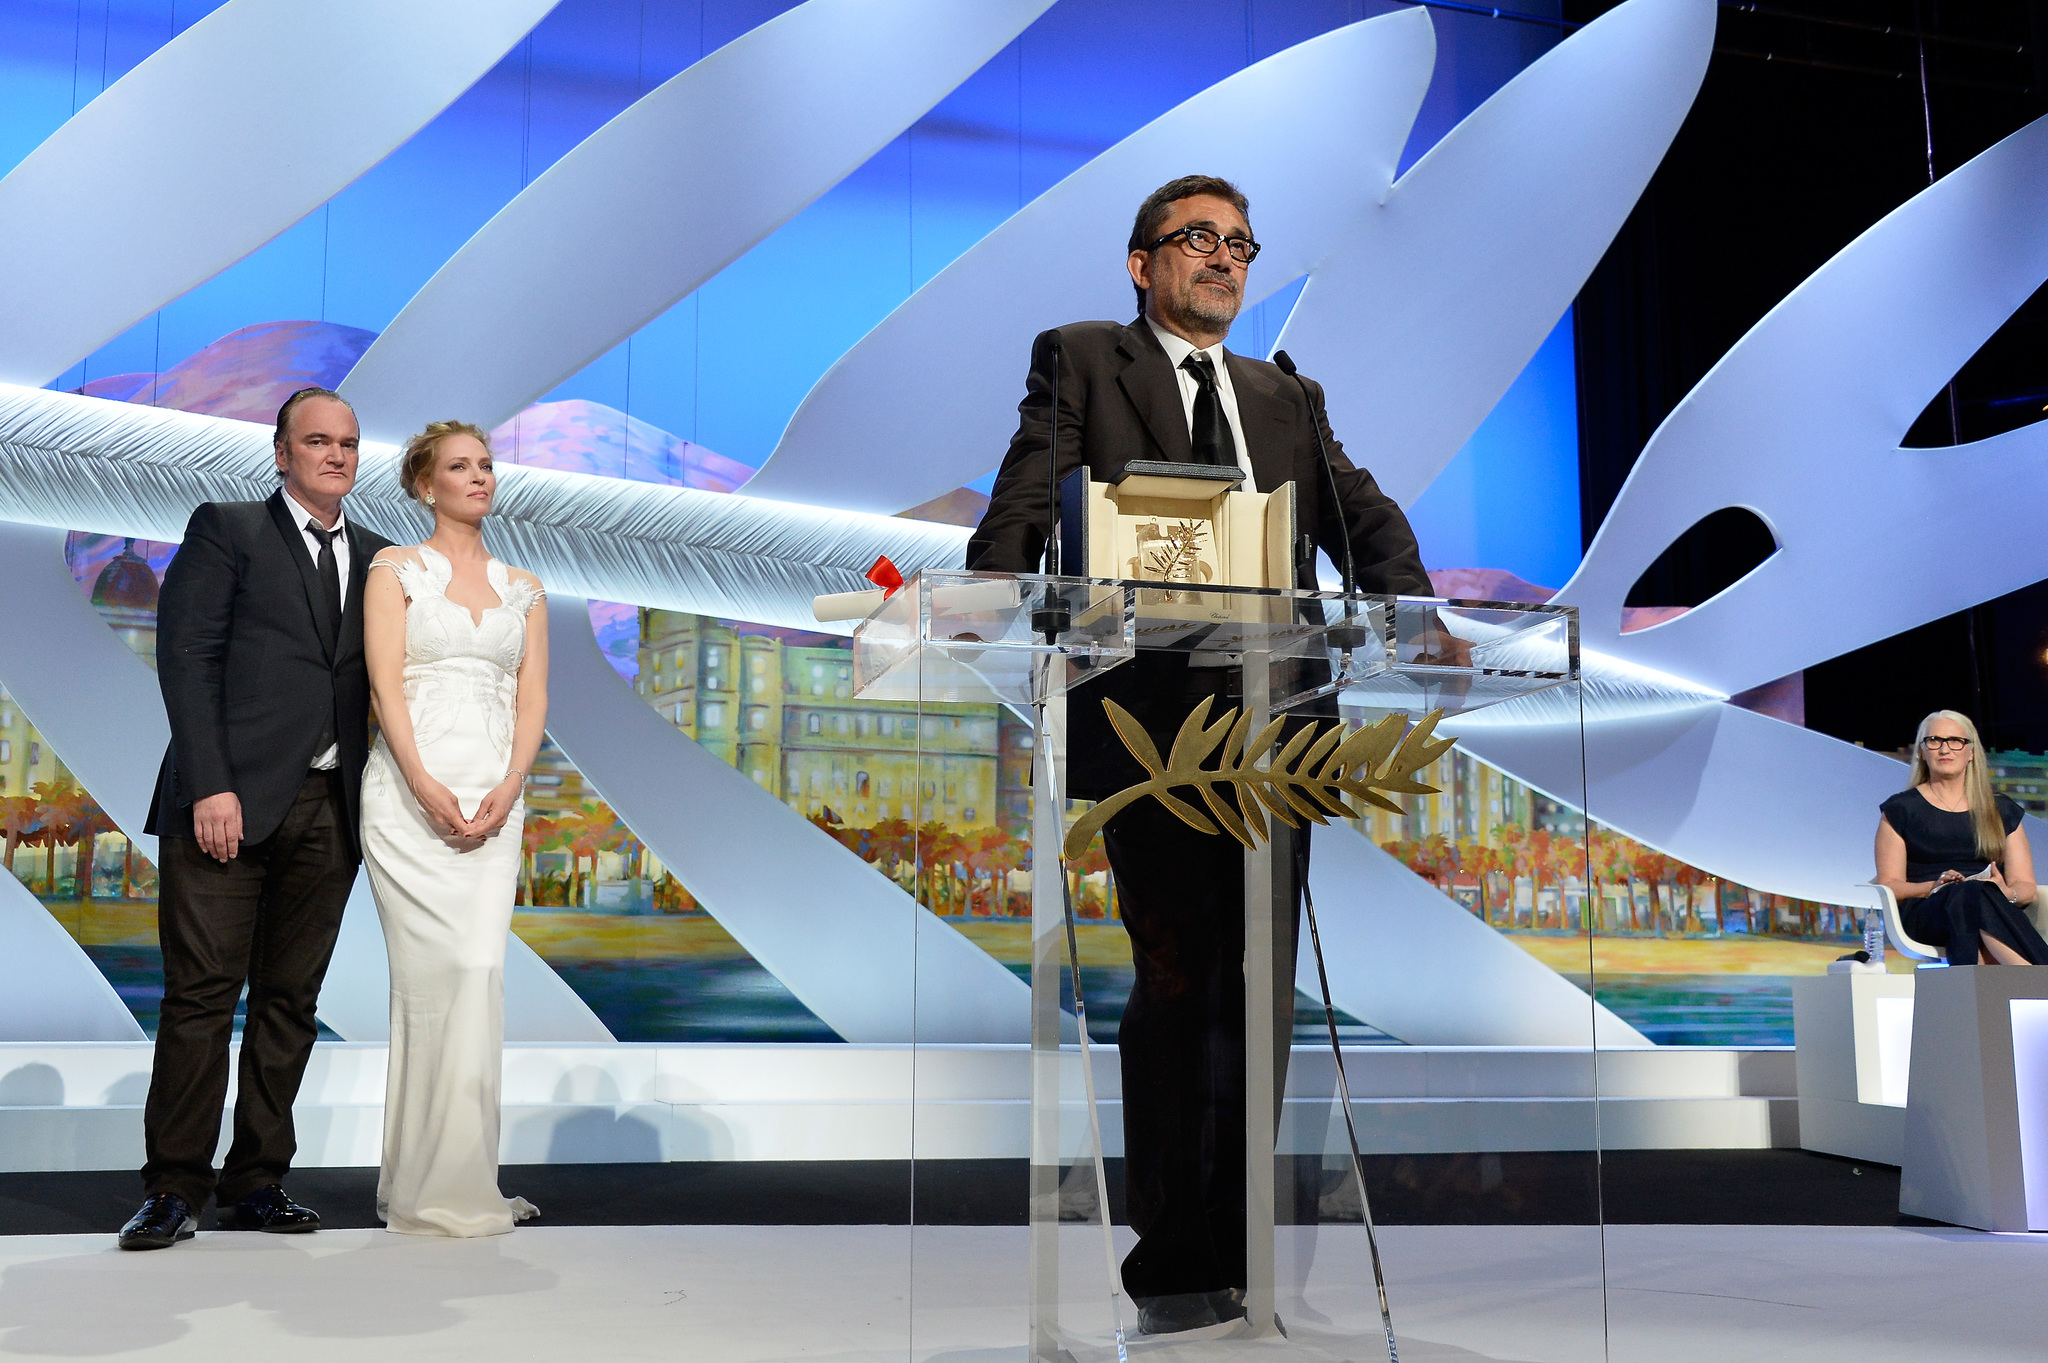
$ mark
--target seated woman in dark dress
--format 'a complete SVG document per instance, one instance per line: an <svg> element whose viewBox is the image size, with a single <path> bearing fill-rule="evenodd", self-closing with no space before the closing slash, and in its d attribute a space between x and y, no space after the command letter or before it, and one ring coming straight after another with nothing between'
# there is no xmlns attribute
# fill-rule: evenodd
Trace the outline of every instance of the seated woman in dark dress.
<svg viewBox="0 0 2048 1363"><path fill-rule="evenodd" d="M1920 942L1944 947L1950 965L2003 964L2048 964L2048 945L2024 911L2037 893L2029 843L2020 824L2024 812L2016 802L1993 792L1973 723L1959 712L1939 711L1923 720L1915 741L1910 788L1883 801L1876 843L1877 880L1896 895L1906 933Z"/></svg>

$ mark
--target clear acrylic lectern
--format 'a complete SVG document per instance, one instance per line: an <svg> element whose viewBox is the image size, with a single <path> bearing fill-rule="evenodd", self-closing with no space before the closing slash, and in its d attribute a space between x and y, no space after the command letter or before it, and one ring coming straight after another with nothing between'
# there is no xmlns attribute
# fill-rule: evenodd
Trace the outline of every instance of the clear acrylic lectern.
<svg viewBox="0 0 2048 1363"><path fill-rule="evenodd" d="M1137 1311L1118 1295L1117 1263L1133 1242L1127 1228L1109 1226L1120 1206L1121 1098L1113 1019L1098 1014L1092 991L1108 975L1076 939L1076 912L1109 919L1069 832L1080 812L1065 796L1069 716L1097 700L1104 679L1145 652L1173 652L1227 675L1242 734L1258 735L1276 717L1316 727L1290 753L1282 740L1246 757L1241 736L1209 759L1309 771L1365 726L1382 725L1382 769L1405 734L1436 711L1446 726L1509 701L1564 754L1553 766L1575 768L1579 731L1577 616L1567 608L1091 579L926 571L899 588L855 633L854 696L916 705L918 764L901 817L930 831L918 844L911 880L922 903L1029 975L1029 1128L977 1148L1029 1151L1029 1230L1021 1261L997 1242L944 1255L949 1273L966 1253L1023 1278L1022 1327L1032 1360L1107 1358L1176 1336L1139 1337ZM1381 1323L1371 1273L1348 1283L1364 1316L1304 1305L1318 1219L1359 1219L1364 1198L1343 1191L1356 1176L1321 1011L1316 1014L1321 1063L1298 1060L1276 1074L1275 1006L1275 928L1292 878L1273 835L1293 804L1277 787L1266 834L1245 851L1245 1318L1204 1336L1316 1351L1313 1325L1350 1341L1331 1357L1372 1345ZM987 718L1011 738L997 765L1030 749L1028 938L1021 917L1023 896L1004 897L1026 873L976 871L968 854L938 849L948 809L985 824L1005 792L984 790L970 808L955 787L978 791L967 748L948 748L946 735ZM920 1149L951 1153L939 1097L914 1100ZM938 1356L952 1346L1015 1344L954 1333L955 1322L928 1331L913 1357ZM931 861L965 873L968 890L938 887ZM1021 830L1024 804L1014 788L1009 812ZM1077 993L1093 1027L1077 1028ZM1414 782L1392 787L1390 810ZM1257 787L1235 786L1247 805ZM1324 1253L1324 1273L1343 1257Z"/></svg>

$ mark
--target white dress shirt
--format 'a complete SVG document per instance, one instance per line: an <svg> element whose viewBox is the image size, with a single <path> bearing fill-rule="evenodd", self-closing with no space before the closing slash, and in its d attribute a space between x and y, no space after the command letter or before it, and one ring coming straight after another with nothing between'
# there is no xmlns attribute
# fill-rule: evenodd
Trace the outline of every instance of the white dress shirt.
<svg viewBox="0 0 2048 1363"><path fill-rule="evenodd" d="M1251 492L1258 490L1247 450L1229 370L1224 359L1224 346L1220 342L1202 351L1208 358L1214 372L1225 420L1233 438L1238 466L1246 478L1241 490ZM1160 326L1147 316L1146 321L1164 349L1175 371L1189 432L1191 437L1195 402L1199 392L1199 383L1195 376L1180 366L1198 349L1192 343Z"/></svg>
<svg viewBox="0 0 2048 1363"><path fill-rule="evenodd" d="M301 505L286 491L282 495L288 513L298 527L313 562L317 566L321 550L320 540L306 529L308 522L319 525L322 519ZM350 583L351 556L349 544L345 533L336 533L332 543L338 573L342 608L345 613ZM325 750L315 756L310 765L312 770L326 770L339 767L338 744L330 744ZM332 529L337 532L345 531L345 517L338 517Z"/></svg>

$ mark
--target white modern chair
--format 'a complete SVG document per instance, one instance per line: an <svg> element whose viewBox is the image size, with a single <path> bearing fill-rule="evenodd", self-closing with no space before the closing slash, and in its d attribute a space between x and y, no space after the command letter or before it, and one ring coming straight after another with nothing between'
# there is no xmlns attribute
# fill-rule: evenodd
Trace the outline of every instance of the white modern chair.
<svg viewBox="0 0 2048 1363"><path fill-rule="evenodd" d="M1874 890L1883 915L1888 936L1894 948L1910 959L1923 962L1944 962L1945 958L1940 949L1915 940L1905 930L1894 894L1884 885L1873 881L1860 883Z"/></svg>

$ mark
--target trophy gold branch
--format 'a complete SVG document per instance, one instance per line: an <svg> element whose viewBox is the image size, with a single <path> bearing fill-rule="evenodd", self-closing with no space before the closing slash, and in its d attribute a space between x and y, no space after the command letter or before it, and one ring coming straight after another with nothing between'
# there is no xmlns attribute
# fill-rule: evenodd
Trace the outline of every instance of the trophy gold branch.
<svg viewBox="0 0 2048 1363"><path fill-rule="evenodd" d="M1271 836L1265 814L1292 828L1304 820L1323 825L1331 817L1358 818L1362 812L1346 802L1346 796L1395 813L1403 812L1390 795L1437 793L1412 776L1449 750L1456 740L1431 737L1444 711L1432 711L1403 734L1404 718L1396 713L1344 737L1342 721L1304 725L1276 752L1272 751L1286 721L1274 719L1248 742L1251 716L1232 707L1212 724L1208 719L1213 698L1204 697L1183 722L1165 762L1142 725L1113 701L1103 700L1107 716L1128 749L1150 777L1100 802L1078 819L1064 841L1065 857L1076 860L1099 830L1121 809L1151 795L1184 822L1206 834L1229 833L1250 850ZM1179 787L1197 790L1212 819L1172 792ZM1221 797L1224 787L1235 788L1237 810ZM1221 748L1216 767L1201 764ZM1272 752L1266 766L1256 764Z"/></svg>

